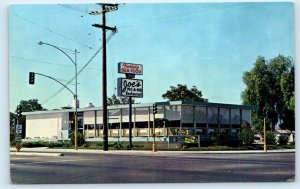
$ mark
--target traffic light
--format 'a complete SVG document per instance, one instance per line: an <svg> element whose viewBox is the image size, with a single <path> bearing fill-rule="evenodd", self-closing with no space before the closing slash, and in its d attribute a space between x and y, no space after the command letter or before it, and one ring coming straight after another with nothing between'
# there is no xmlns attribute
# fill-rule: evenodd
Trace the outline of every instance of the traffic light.
<svg viewBox="0 0 300 189"><path fill-rule="evenodd" d="M21 106L18 106L17 109L16 114L17 112L17 116L19 119L22 115L22 110Z"/></svg>
<svg viewBox="0 0 300 189"><path fill-rule="evenodd" d="M153 114L156 114L157 112L157 104L153 104Z"/></svg>
<svg viewBox="0 0 300 189"><path fill-rule="evenodd" d="M35 73L33 72L29 72L29 84L34 84L35 80Z"/></svg>
<svg viewBox="0 0 300 189"><path fill-rule="evenodd" d="M11 125L12 124L11 126L15 127L16 123L15 119L13 117L12 121Z"/></svg>
<svg viewBox="0 0 300 189"><path fill-rule="evenodd" d="M265 106L260 106L259 109L259 113L261 116L265 116Z"/></svg>

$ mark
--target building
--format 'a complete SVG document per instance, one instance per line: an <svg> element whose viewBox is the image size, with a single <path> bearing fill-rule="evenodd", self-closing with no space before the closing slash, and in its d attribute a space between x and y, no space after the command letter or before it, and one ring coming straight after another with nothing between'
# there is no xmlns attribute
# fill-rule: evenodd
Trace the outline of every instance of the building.
<svg viewBox="0 0 300 189"><path fill-rule="evenodd" d="M179 101L173 101L169 102L156 102L158 111L154 118L161 120L155 127L155 133L158 138L168 140L168 136L181 135L197 135L209 137L214 133L219 131L231 134L236 134L241 130L241 125L245 122L251 123L251 111L258 108L251 106L202 102ZM26 132L25 137L31 139L37 138L67 140L73 135L75 126L74 121L74 113L75 109L63 109L59 110L26 112ZM153 129L153 103L146 103L142 104L132 104L132 131L133 141L146 141L151 140ZM102 126L102 107L87 107L78 109L78 132L82 133L88 140L102 140L103 127ZM129 130L129 105L115 105L108 107L108 131L109 141L118 140L128 140Z"/></svg>

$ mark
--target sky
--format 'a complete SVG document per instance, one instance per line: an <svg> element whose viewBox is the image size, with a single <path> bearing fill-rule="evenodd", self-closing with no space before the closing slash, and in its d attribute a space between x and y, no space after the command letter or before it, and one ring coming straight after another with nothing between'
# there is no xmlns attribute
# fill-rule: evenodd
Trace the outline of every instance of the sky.
<svg viewBox="0 0 300 189"><path fill-rule="evenodd" d="M242 78L244 72L249 71L253 66L258 56L263 56L268 60L280 54L294 58L295 54L295 42L294 8L292 3L263 3L259 2L241 3L205 3L132 3L120 4L119 9L106 14L107 25L118 27L118 32L113 35L107 30L107 63L108 97L117 94L117 78L125 75L118 74L117 63L122 62L143 64L143 75L135 77L144 81L144 93L143 98L136 98L135 102L146 103L167 101L161 97L170 87L179 84L185 84L190 88L195 85L210 102L234 104L242 104L241 93L245 88ZM91 24L102 24L101 15L88 15L92 11L100 10L100 6L93 4L72 4L25 4L11 5L8 10L9 80L9 110L13 113L21 100L38 99L42 106L47 109L54 109L69 105L74 97L68 90L61 90L61 85L45 77L36 75L34 86L28 84L28 75L31 71L51 76L65 84L75 76L75 66L63 53L52 47L45 45L37 45L39 40L56 46L63 49L74 60L74 55L71 50L78 50L77 58L78 72L78 97L80 101L80 107L84 107L87 103L91 102L96 106L102 106L102 51L98 51L102 46L102 31ZM75 91L75 79L68 87Z"/></svg>

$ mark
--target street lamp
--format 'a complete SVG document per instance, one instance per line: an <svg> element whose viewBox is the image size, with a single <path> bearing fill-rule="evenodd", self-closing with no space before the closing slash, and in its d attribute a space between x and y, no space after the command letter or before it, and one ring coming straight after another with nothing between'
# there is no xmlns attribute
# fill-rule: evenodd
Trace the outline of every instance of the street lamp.
<svg viewBox="0 0 300 189"><path fill-rule="evenodd" d="M75 59L74 60L64 51L58 47L54 45L40 41L38 41L38 45L47 45L55 48L61 52L69 58L74 65L75 67L75 93L74 97L75 101L75 126L74 137L75 141L74 142L75 150L77 150L77 136L78 124L77 109L78 103L77 86L77 74L78 76L77 69L77 53L80 53L76 51L78 50L76 48L75 51L71 50L75 55Z"/></svg>

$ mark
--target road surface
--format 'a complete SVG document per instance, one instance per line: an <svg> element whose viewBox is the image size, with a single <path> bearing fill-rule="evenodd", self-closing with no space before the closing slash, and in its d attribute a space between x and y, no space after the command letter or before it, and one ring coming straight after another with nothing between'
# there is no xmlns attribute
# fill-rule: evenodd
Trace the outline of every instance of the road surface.
<svg viewBox="0 0 300 189"><path fill-rule="evenodd" d="M10 163L11 171L11 179L12 183L23 184L48 184L103 183L199 183L208 182L212 183L219 182L270 182L293 181L295 174L295 153L267 153L245 154L221 154L173 153L168 153L164 154L156 153L141 154L137 153L128 154L92 153L64 153L64 156L56 157L28 156L12 155Z"/></svg>

